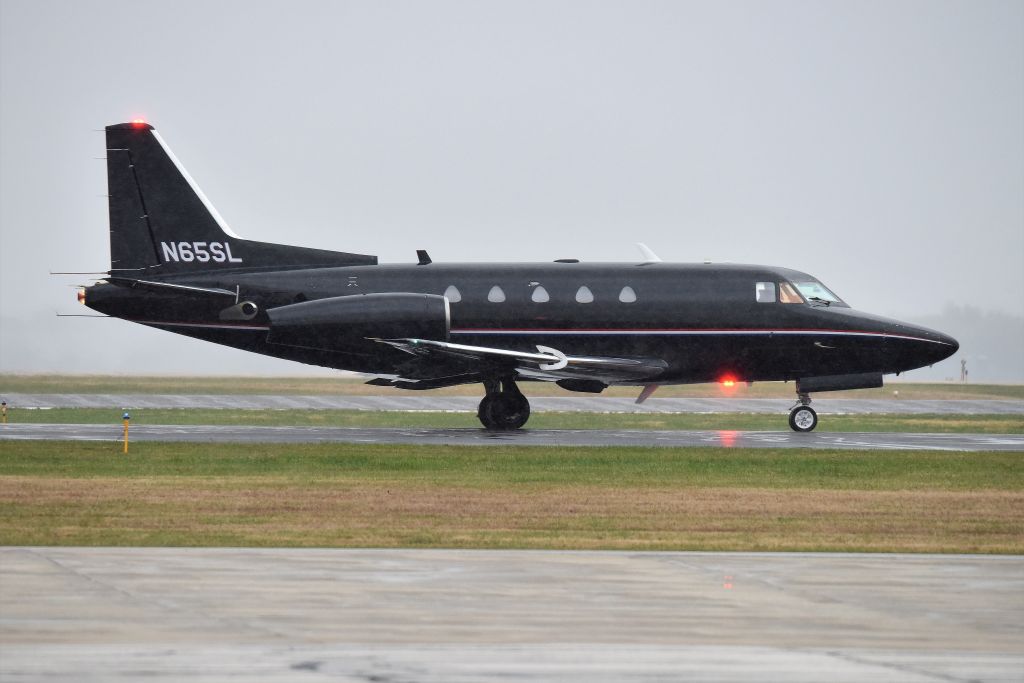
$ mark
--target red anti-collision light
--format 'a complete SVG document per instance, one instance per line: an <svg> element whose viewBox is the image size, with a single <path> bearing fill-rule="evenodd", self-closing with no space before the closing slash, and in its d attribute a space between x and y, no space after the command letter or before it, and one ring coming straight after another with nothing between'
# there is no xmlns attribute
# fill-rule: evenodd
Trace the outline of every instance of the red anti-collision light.
<svg viewBox="0 0 1024 683"><path fill-rule="evenodd" d="M145 120L141 118L136 118L131 121L131 123L134 127L139 128L146 126L147 124Z"/></svg>

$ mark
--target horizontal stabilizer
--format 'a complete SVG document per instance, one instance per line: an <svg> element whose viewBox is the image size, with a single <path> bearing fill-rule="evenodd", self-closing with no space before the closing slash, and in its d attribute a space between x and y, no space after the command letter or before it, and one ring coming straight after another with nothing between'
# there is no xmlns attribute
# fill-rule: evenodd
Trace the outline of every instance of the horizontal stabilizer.
<svg viewBox="0 0 1024 683"><path fill-rule="evenodd" d="M156 293L163 293L199 297L217 297L237 300L237 292L219 288L211 288L171 283L118 277L106 277L105 280L114 285Z"/></svg>

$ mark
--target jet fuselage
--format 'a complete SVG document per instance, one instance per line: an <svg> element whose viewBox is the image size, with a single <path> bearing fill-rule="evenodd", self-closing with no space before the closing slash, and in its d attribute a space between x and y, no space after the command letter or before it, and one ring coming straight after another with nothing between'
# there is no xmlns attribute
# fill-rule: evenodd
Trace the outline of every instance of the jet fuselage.
<svg viewBox="0 0 1024 683"><path fill-rule="evenodd" d="M842 303L757 301L756 285L814 281L809 275L781 268L712 264L593 264L558 262L554 263L385 265L256 272L224 272L173 277L166 281L237 292L238 300L252 302L259 311L250 320L226 321L221 318L222 302L172 293L140 291L103 283L89 289L86 303L100 312L186 335L273 356L358 372L390 374L405 355L371 340L354 340L344 348L305 348L269 343L267 310L306 301L336 297L401 292L447 295L450 313L446 340L471 345L533 350L538 345L554 347L568 355L657 357L668 363L658 383L712 382L727 377L739 381L793 380L807 376L870 373L896 373L932 364L956 351L956 341L939 332L854 310Z"/></svg>

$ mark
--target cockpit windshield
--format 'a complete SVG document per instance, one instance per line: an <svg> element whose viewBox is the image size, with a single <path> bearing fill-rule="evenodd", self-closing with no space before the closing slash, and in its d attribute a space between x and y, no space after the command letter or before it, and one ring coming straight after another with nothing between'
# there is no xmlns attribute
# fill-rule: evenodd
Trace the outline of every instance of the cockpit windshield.
<svg viewBox="0 0 1024 683"><path fill-rule="evenodd" d="M795 281L793 283L803 296L810 304L828 306L834 305L844 307L848 305L821 283L813 280Z"/></svg>

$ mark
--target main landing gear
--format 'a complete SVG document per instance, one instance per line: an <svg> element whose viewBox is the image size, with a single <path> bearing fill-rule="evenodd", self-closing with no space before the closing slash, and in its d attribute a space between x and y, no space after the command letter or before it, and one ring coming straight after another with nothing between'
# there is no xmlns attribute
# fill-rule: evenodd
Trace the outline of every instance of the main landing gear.
<svg viewBox="0 0 1024 683"><path fill-rule="evenodd" d="M791 409L789 415L789 425L794 431L801 432L810 432L817 426L818 420L817 414L810 406L811 401L810 396L806 393L802 392L798 394L798 404Z"/></svg>
<svg viewBox="0 0 1024 683"><path fill-rule="evenodd" d="M486 429L496 431L508 431L518 429L526 423L530 415L530 408L528 400L519 390L514 381L510 377L499 380L488 380L484 382L486 394L479 404L478 413L478 418Z"/></svg>

